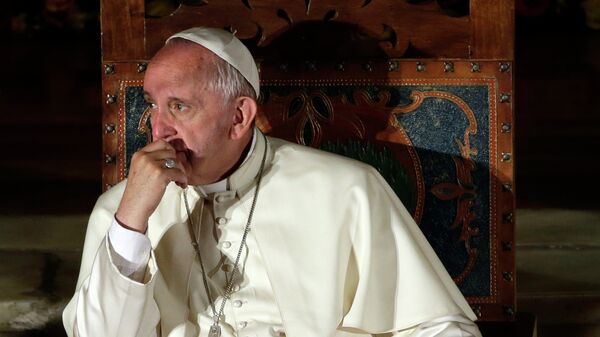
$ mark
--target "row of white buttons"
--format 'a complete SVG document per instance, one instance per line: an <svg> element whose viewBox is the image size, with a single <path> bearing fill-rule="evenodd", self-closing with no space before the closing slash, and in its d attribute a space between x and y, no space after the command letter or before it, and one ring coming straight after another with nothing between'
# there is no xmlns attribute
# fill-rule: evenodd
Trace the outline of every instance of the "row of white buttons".
<svg viewBox="0 0 600 337"><path fill-rule="evenodd" d="M237 323L238 329L243 329L247 327L248 323L247 321L241 321ZM237 308L240 308L243 304L244 303L240 300L236 300L232 302L232 305Z"/></svg>
<svg viewBox="0 0 600 337"><path fill-rule="evenodd" d="M228 219L224 217L218 217L215 219L218 225L223 225L227 224ZM231 303L236 309L242 307L243 303L241 300L236 300ZM220 244L222 248L227 249L231 247L232 245L230 241L224 241ZM243 329L247 327L248 323L247 321L241 321L237 324L239 329ZM221 195L217 197L215 201L220 202L226 201L230 197ZM228 264L225 264L221 267L226 271L230 271L232 266ZM235 292L239 291L240 286L236 284L233 287L232 291Z"/></svg>

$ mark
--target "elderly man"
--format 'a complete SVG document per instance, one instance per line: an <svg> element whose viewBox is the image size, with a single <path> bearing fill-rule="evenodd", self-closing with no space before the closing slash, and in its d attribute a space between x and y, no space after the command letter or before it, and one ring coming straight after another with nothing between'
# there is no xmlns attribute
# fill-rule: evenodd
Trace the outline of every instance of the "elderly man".
<svg viewBox="0 0 600 337"><path fill-rule="evenodd" d="M258 71L251 55L239 40L221 29L195 28L173 35L151 61L145 75L144 90L151 114L154 141L133 155L128 179L101 195L90 218L76 293L64 312L64 323L68 336L256 336L325 337L385 335L421 337L446 336L480 336L473 313L403 205L375 169L359 162L265 136L254 127L259 91Z"/></svg>

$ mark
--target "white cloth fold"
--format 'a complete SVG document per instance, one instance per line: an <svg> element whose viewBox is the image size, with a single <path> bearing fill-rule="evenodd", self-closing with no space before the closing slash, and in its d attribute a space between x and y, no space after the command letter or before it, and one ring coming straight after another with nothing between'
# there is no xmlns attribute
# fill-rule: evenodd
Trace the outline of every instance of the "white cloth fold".
<svg viewBox="0 0 600 337"><path fill-rule="evenodd" d="M144 277L146 268L150 257L151 248L151 244L147 236L138 232L123 227L117 223L114 219L108 232L109 240L109 249L111 256L113 262L122 275L139 282ZM417 327L393 333L393 337L481 337L479 330L475 323L463 315L447 315L421 323ZM285 332L279 326L273 331L277 331L276 336L285 336ZM246 273L252 273L253 270L244 268ZM277 317L273 320L281 321L281 317ZM250 279L257 279L257 276L251 276ZM274 302L269 304L275 306L278 305Z"/></svg>
<svg viewBox="0 0 600 337"><path fill-rule="evenodd" d="M481 334L476 324L463 315L447 315L419 324L416 328L394 333L392 337L481 337Z"/></svg>

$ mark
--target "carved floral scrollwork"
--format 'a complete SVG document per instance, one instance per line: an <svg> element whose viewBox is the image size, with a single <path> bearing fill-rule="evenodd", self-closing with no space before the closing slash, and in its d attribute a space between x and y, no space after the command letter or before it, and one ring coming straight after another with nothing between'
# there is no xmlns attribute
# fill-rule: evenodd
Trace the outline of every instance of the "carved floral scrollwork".
<svg viewBox="0 0 600 337"><path fill-rule="evenodd" d="M271 95L271 104L278 106L278 117L273 116L281 121L268 121L264 119L259 119L259 123L267 132L271 130L270 126L273 122L277 124L285 124L292 123L296 125L295 130L295 140L300 144L316 147L320 146L323 140L323 124L332 125L337 116L338 122L350 128L355 136L362 139L365 134L365 127L360 119L352 113L336 115L332 100L322 91L316 90L309 93L302 91L297 91L289 95L284 97L276 95Z"/></svg>
<svg viewBox="0 0 600 337"><path fill-rule="evenodd" d="M146 30L149 37L147 48L150 56L161 46L165 38L176 31L199 25L226 28L235 33L240 39L244 40L256 56L257 50L266 47L290 30L305 23L349 23L360 31L359 37L364 34L378 43L389 57L401 57L407 53L411 56L444 55L450 57L467 57L470 38L470 25L468 16L457 16L448 10L448 1L395 1L391 2L360 0L333 1L305 0L278 2L251 0L228 1L178 0L146 0ZM436 22L437 26L444 27L443 31L430 28L425 22ZM328 35L322 38L335 42ZM465 2L468 9L468 0L457 2ZM318 35L309 38L318 39ZM163 27L170 27L168 32Z"/></svg>

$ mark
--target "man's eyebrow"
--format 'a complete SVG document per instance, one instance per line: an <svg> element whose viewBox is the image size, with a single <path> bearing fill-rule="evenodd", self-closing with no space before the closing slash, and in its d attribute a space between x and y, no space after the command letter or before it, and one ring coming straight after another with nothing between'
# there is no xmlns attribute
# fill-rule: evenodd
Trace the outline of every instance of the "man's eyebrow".
<svg viewBox="0 0 600 337"><path fill-rule="evenodd" d="M173 102L182 103L189 105L192 105L203 106L203 100L197 97L194 99L184 99L179 97L169 96L168 99L169 102Z"/></svg>
<svg viewBox="0 0 600 337"><path fill-rule="evenodd" d="M185 103L187 100L179 98L180 97L168 97L168 101L173 102L173 101ZM143 96L144 100L148 101L151 100L151 96L148 92L144 91L143 94ZM200 106L204 105L203 104L203 102L201 99L197 99L196 103Z"/></svg>

